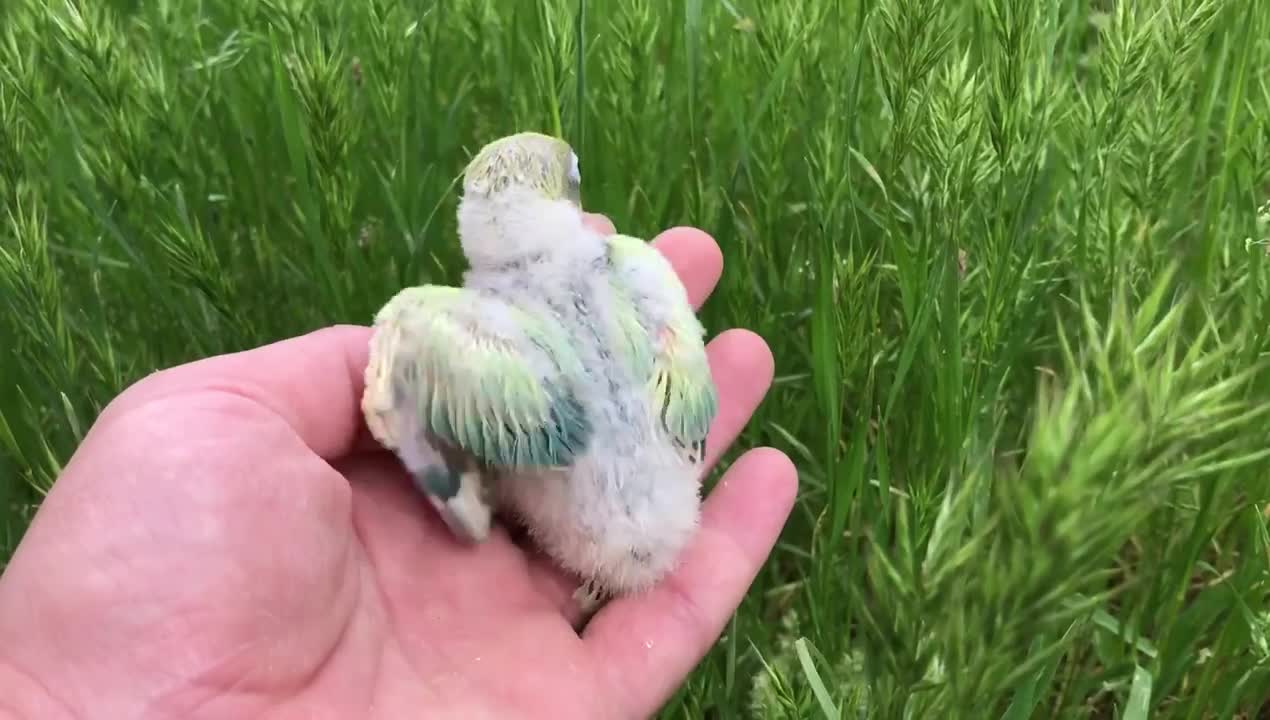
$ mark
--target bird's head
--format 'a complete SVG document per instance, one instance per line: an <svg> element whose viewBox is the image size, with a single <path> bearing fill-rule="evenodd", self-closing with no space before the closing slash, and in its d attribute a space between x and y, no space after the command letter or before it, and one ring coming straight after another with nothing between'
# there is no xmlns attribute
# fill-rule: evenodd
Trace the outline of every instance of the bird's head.
<svg viewBox="0 0 1270 720"><path fill-rule="evenodd" d="M525 132L498 139L483 147L467 166L464 175L464 197L470 198L478 197L491 200L516 194L527 193L551 201L565 200L580 207L580 174L577 156L569 144L561 139L533 132Z"/></svg>
<svg viewBox="0 0 1270 720"><path fill-rule="evenodd" d="M482 148L466 167L463 177L463 193L459 211L459 230L464 252L473 266L492 267L567 252L574 247L567 240L579 237L582 225L579 159L566 140L532 132L523 132L495 140Z"/></svg>

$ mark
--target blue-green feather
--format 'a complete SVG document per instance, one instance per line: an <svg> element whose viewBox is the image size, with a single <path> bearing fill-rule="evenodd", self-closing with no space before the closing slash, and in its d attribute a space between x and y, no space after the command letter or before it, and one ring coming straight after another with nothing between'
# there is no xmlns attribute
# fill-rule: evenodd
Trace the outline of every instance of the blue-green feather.
<svg viewBox="0 0 1270 720"><path fill-rule="evenodd" d="M467 289L426 286L403 291L381 314L384 320L402 324L407 338L394 361L396 381L405 387L398 393L411 398L423 431L493 467L566 466L587 449L593 429L584 409L567 381L579 373L562 330ZM505 318L496 326L490 318ZM504 321L510 315L515 323Z"/></svg>

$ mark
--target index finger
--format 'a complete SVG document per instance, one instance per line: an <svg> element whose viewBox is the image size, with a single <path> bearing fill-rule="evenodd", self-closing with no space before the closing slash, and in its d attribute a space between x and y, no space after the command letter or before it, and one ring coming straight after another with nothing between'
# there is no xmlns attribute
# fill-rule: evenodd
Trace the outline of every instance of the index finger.
<svg viewBox="0 0 1270 720"><path fill-rule="evenodd" d="M677 227L666 231L657 236L652 243L668 260L679 276L694 308L700 308L717 284L721 276L723 265L722 253L716 242L703 231L688 227Z"/></svg>
<svg viewBox="0 0 1270 720"><path fill-rule="evenodd" d="M212 391L240 395L283 419L317 455L330 460L350 454L366 436L360 403L364 388L364 373L368 358L371 327L341 324L246 351L212 357L160 371L139 381L111 402L94 424L99 425L143 404L176 394ZM712 291L722 272L722 256L716 243L706 233L690 228L675 228L659 235L652 243L666 255L680 277L694 306L699 306Z"/></svg>

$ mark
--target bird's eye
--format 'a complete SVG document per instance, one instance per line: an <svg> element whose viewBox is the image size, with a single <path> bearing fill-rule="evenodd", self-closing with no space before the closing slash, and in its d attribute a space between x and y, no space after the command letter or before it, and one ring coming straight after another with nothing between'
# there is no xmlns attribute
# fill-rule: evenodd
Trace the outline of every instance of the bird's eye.
<svg viewBox="0 0 1270 720"><path fill-rule="evenodd" d="M571 164L568 177L575 184L580 184L580 174L579 161L577 156L575 153L571 153L570 158Z"/></svg>

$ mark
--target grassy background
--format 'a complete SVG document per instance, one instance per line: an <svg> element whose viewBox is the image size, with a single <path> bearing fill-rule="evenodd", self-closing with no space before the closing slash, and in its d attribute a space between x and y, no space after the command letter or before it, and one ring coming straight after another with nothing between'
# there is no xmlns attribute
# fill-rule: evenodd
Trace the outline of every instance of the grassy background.
<svg viewBox="0 0 1270 720"><path fill-rule="evenodd" d="M1270 694L1270 474L1264 427L1270 381L1262 362L1270 345L1270 207L1257 211L1270 193L1270 3L1253 0L927 2L923 0L480 2L260 2L8 0L0 5L0 463L1 559L96 412L121 388L152 369L341 322L363 323L401 285L458 279L452 182L473 150L495 136L527 128L562 133L579 148L587 208L609 214L624 231L648 236L672 224L695 224L715 234L727 255L724 281L702 313L710 331L746 325L767 337L778 361L778 383L740 443L781 446L800 464L803 493L781 543L717 648L664 711L665 717L915 718L1252 717Z"/></svg>

